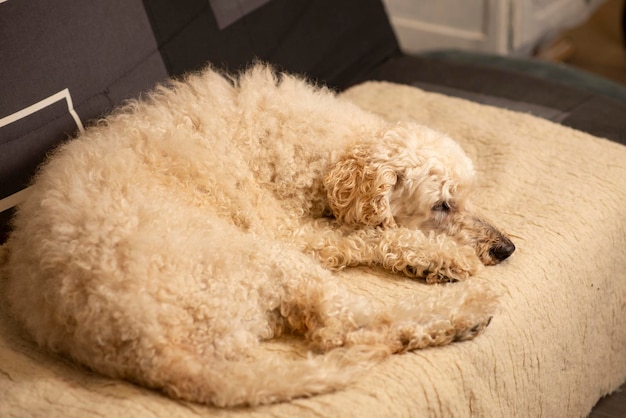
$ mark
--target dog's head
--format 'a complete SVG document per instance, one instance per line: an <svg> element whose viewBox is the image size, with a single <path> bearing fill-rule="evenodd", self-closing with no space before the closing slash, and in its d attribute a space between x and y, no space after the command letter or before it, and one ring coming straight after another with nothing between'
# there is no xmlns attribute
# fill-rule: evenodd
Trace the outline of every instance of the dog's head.
<svg viewBox="0 0 626 418"><path fill-rule="evenodd" d="M457 143L448 137L424 126L413 124L401 124L386 132L381 140L363 143L353 149L330 169L324 179L330 208L339 222L355 226L407 227L420 229L426 233L447 234L463 245L473 246L484 265L498 264L513 253L515 246L505 235L475 212L469 199L475 186L475 171L472 163Z"/></svg>

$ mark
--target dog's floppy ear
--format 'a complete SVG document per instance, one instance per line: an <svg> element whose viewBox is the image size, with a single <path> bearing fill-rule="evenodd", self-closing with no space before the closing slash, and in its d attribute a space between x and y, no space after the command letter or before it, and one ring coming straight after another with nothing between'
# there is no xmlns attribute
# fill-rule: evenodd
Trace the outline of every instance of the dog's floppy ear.
<svg viewBox="0 0 626 418"><path fill-rule="evenodd" d="M336 163L327 173L324 180L329 205L336 219L341 222L349 225L378 226L391 227L396 226L389 204L389 194L398 180L395 170L382 159L373 157L376 152L372 152L373 145L368 146L359 146L355 148Z"/></svg>

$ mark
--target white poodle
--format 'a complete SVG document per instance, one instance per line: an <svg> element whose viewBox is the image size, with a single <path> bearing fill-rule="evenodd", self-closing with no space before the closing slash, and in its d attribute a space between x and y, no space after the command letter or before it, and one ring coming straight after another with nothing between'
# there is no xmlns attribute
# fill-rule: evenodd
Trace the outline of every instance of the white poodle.
<svg viewBox="0 0 626 418"><path fill-rule="evenodd" d="M40 170L28 199L19 208L9 240L5 272L9 309L41 346L70 357L98 372L162 390L174 397L222 406L276 402L333 390L346 384L361 367L393 353L472 338L489 324L497 301L483 285L461 292L450 289L445 299L421 301L410 295L396 306L384 306L349 293L334 281L332 270L368 264L432 282L464 280L481 266L498 263L515 251L510 239L473 213L469 199L474 183L473 165L455 141L422 125L390 123L299 79L258 65L233 79L210 69L159 88L146 99L128 104L57 150ZM253 346L286 332L304 335L314 354L303 360L288 360L278 355L260 358L249 355Z"/></svg>

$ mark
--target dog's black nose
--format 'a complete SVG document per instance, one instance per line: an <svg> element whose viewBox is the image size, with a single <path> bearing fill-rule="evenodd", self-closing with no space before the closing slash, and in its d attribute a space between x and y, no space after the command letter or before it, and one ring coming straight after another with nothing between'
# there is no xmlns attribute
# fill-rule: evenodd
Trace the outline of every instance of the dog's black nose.
<svg viewBox="0 0 626 418"><path fill-rule="evenodd" d="M493 258L499 262L504 260L508 258L515 250L515 246L508 238L503 238L503 240L494 245L490 250L490 254Z"/></svg>

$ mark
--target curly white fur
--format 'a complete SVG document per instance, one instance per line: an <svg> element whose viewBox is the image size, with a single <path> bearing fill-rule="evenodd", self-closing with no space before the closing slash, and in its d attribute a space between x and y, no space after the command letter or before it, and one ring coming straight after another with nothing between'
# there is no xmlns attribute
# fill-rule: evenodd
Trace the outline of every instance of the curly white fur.
<svg viewBox="0 0 626 418"><path fill-rule="evenodd" d="M348 383L357 369L392 353L472 338L488 324L497 301L484 287L463 293L450 290L448 298L420 301L410 296L396 307L384 307L349 293L334 281L332 270L357 265L375 265L429 281L462 280L483 264L493 264L509 256L514 247L505 236L472 212L469 198L474 182L474 167L458 145L444 135L413 123L393 125L297 78L258 65L234 79L209 69L157 89L148 99L130 103L57 150L36 176L29 199L19 207L8 244L7 296L11 310L40 345L69 356L99 372L160 389L178 398L223 406L274 402L333 390ZM288 361L278 356L260 359L250 358L250 347L285 332L301 333L319 354L300 361Z"/></svg>

